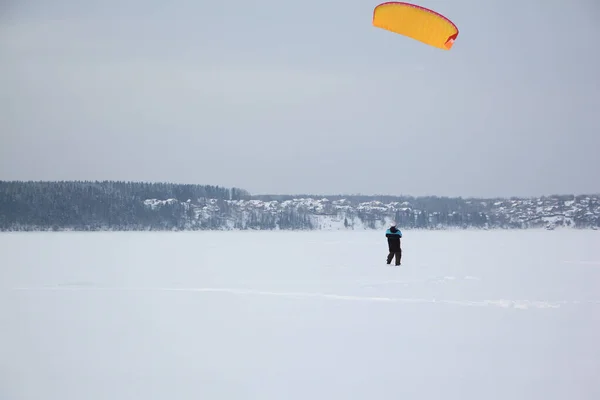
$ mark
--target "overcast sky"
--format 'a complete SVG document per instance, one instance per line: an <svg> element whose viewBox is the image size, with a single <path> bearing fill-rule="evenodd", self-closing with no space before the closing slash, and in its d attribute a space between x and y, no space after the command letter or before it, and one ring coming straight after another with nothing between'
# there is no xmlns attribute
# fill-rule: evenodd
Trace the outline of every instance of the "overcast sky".
<svg viewBox="0 0 600 400"><path fill-rule="evenodd" d="M0 180L134 180L210 184L242 187L253 193L342 193L471 196L502 196L600 192L600 57L598 53L600 6L596 0L529 0L513 4L504 0L422 0L417 3L445 14L459 26L460 35L449 53L371 26L371 20L376 1L318 0L290 1L260 0L249 1L67 0L7 0L0 8Z"/></svg>

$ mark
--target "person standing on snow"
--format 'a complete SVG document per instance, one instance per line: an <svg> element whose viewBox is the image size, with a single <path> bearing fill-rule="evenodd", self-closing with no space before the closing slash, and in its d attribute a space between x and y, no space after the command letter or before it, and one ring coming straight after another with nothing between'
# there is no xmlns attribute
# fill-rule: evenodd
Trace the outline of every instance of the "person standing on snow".
<svg viewBox="0 0 600 400"><path fill-rule="evenodd" d="M396 224L392 223L390 227L386 232L386 236L388 244L389 253L386 260L388 265L390 264L395 255L395 265L397 266L401 265L401 259L402 253L401 244L402 232L396 228Z"/></svg>

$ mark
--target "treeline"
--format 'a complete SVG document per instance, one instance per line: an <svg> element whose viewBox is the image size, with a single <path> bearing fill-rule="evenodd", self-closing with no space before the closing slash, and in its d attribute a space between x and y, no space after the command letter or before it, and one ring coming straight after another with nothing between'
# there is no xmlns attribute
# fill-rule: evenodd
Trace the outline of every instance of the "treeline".
<svg viewBox="0 0 600 400"><path fill-rule="evenodd" d="M471 227L494 228L517 228L542 227L555 217L559 216L557 225L573 226L579 228L600 227L600 197L592 195L567 195L542 197L537 199L482 199L438 197L339 195L252 195L244 189L208 185L107 181L66 181L44 182L0 181L0 230L161 230L220 229L319 229L334 220L349 230L356 227L377 228L388 219L394 219L404 228ZM390 203L395 203L394 209L390 209Z"/></svg>
<svg viewBox="0 0 600 400"><path fill-rule="evenodd" d="M246 190L235 188L224 188L219 186L182 184L111 181L31 181L27 182L15 181L0 181L0 230L15 229L21 230L38 229L52 229L56 230L65 228L87 230L112 229L124 230L155 229L168 229L182 225L182 217L189 215L190 208L180 204L187 201L197 202L202 199L237 200L249 199L250 195ZM168 206L154 211L145 205L144 200L153 198L178 200Z"/></svg>

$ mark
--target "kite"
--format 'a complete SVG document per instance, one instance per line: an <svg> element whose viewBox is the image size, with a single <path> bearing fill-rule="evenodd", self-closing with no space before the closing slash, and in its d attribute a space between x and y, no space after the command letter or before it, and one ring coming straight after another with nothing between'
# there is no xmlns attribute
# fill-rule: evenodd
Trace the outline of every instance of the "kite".
<svg viewBox="0 0 600 400"><path fill-rule="evenodd" d="M425 44L445 50L450 50L459 33L458 29L454 23L444 16L432 10L413 4L402 2L385 2L376 6L373 12L373 26L412 38Z"/></svg>

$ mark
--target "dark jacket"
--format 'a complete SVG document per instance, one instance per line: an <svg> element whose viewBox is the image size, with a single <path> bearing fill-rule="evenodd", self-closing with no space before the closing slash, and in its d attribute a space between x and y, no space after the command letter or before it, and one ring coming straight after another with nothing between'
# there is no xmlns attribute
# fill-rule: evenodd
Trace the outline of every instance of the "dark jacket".
<svg viewBox="0 0 600 400"><path fill-rule="evenodd" d="M402 238L402 232L398 229L396 227L392 227L386 231L386 235L388 243L388 247L390 252L397 252L401 251L401 243L400 239Z"/></svg>

